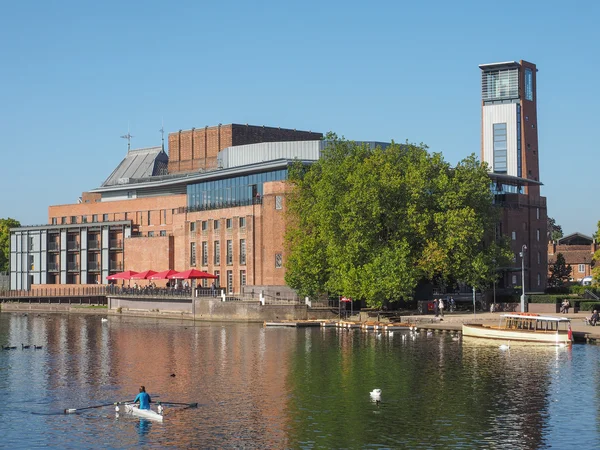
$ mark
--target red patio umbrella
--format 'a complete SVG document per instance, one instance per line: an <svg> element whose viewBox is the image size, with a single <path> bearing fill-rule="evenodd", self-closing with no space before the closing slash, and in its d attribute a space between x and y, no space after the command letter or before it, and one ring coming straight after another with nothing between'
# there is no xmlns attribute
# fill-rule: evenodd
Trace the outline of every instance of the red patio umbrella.
<svg viewBox="0 0 600 450"><path fill-rule="evenodd" d="M170 275L166 278L173 279L202 279L206 278L213 279L219 278L217 276L195 269L191 269Z"/></svg>
<svg viewBox="0 0 600 450"><path fill-rule="evenodd" d="M147 271L140 272L130 278L133 279L137 279L141 280L144 279L151 279L152 276L156 274L157 274L157 272L152 270L145 270Z"/></svg>
<svg viewBox="0 0 600 450"><path fill-rule="evenodd" d="M168 270L160 272L154 274L147 278L152 280L161 279L167 279L172 275L178 273L174 270Z"/></svg>
<svg viewBox="0 0 600 450"><path fill-rule="evenodd" d="M129 270L129 271L122 272L107 276L107 280L116 280L120 279L124 280L128 280L133 279L131 278L139 273L134 271Z"/></svg>

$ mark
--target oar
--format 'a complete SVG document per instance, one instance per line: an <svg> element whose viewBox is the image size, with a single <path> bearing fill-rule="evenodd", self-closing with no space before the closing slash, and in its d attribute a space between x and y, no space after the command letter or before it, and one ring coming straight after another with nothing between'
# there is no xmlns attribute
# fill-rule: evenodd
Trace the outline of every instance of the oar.
<svg viewBox="0 0 600 450"><path fill-rule="evenodd" d="M157 402L161 404L174 405L178 405L190 407L197 407L198 405L198 403L189 403L175 402L163 401Z"/></svg>
<svg viewBox="0 0 600 450"><path fill-rule="evenodd" d="M108 406L111 406L115 404L115 402L111 402L106 404L91 406L80 408L75 408L65 409L64 412L65 414L69 414L77 412L84 410L100 408Z"/></svg>

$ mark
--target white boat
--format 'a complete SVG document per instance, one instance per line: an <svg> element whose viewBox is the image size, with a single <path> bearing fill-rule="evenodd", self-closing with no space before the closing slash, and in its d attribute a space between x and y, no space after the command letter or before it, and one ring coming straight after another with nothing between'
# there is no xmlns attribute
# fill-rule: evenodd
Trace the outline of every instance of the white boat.
<svg viewBox="0 0 600 450"><path fill-rule="evenodd" d="M140 409L137 404L129 404L127 403L123 405L124 407L124 411L129 414L139 417L156 421L163 422L162 406L160 404L158 408L160 410L157 412L151 409L148 410L144 409ZM119 410L119 406L117 406L116 409L117 413Z"/></svg>
<svg viewBox="0 0 600 450"><path fill-rule="evenodd" d="M499 339L505 341L518 341L531 342L550 345L564 345L571 344L572 340L572 334L570 326L570 319L562 317L541 316L534 313L515 313L502 315L498 325L470 324L462 324L462 336L491 339Z"/></svg>

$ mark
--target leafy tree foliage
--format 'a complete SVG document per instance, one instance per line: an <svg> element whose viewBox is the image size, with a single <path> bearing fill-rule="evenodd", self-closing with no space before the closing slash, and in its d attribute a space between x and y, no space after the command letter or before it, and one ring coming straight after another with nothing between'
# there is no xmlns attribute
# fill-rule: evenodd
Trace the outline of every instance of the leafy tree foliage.
<svg viewBox="0 0 600 450"><path fill-rule="evenodd" d="M366 300L370 306L380 306L383 302L409 297L421 280L460 280L479 287L487 286L495 276L494 267L512 256L505 245L494 242L493 232L497 219L497 210L493 205L489 178L485 167L472 155L453 168L437 153L429 154L425 145L393 144L385 149L369 147L329 135L330 144L324 151L321 159L308 168L298 163L290 170L290 181L293 187L288 203L286 282L302 295L315 295L326 291Z"/></svg>
<svg viewBox="0 0 600 450"><path fill-rule="evenodd" d="M19 221L11 218L4 219L0 219L0 272L9 272L10 252L10 228L19 227L21 226Z"/></svg>
<svg viewBox="0 0 600 450"><path fill-rule="evenodd" d="M559 239L563 237L563 233L562 228L561 226L556 224L556 222L554 218L548 217L547 220L547 231L549 240L553 241L557 241Z"/></svg>
<svg viewBox="0 0 600 450"><path fill-rule="evenodd" d="M592 261L593 268L591 273L593 277L593 284L600 284L600 264L597 263L600 261L600 249L594 253ZM593 237L597 240L600 235L600 221L598 221L596 234L595 232Z"/></svg>
<svg viewBox="0 0 600 450"><path fill-rule="evenodd" d="M560 287L569 281L572 271L572 267L569 265L567 265L563 254L559 252L556 257L556 261L549 267L550 275L548 282L549 287Z"/></svg>

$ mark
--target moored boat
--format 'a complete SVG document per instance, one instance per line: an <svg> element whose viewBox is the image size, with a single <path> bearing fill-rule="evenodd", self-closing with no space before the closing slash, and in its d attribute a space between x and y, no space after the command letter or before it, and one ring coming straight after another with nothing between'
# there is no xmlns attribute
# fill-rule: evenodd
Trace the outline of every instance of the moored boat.
<svg viewBox="0 0 600 450"><path fill-rule="evenodd" d="M513 313L501 315L499 325L469 324L462 324L462 336L491 339L500 339L506 341L520 341L531 342L550 345L563 345L572 343L572 336L569 318L545 316L532 313Z"/></svg>

